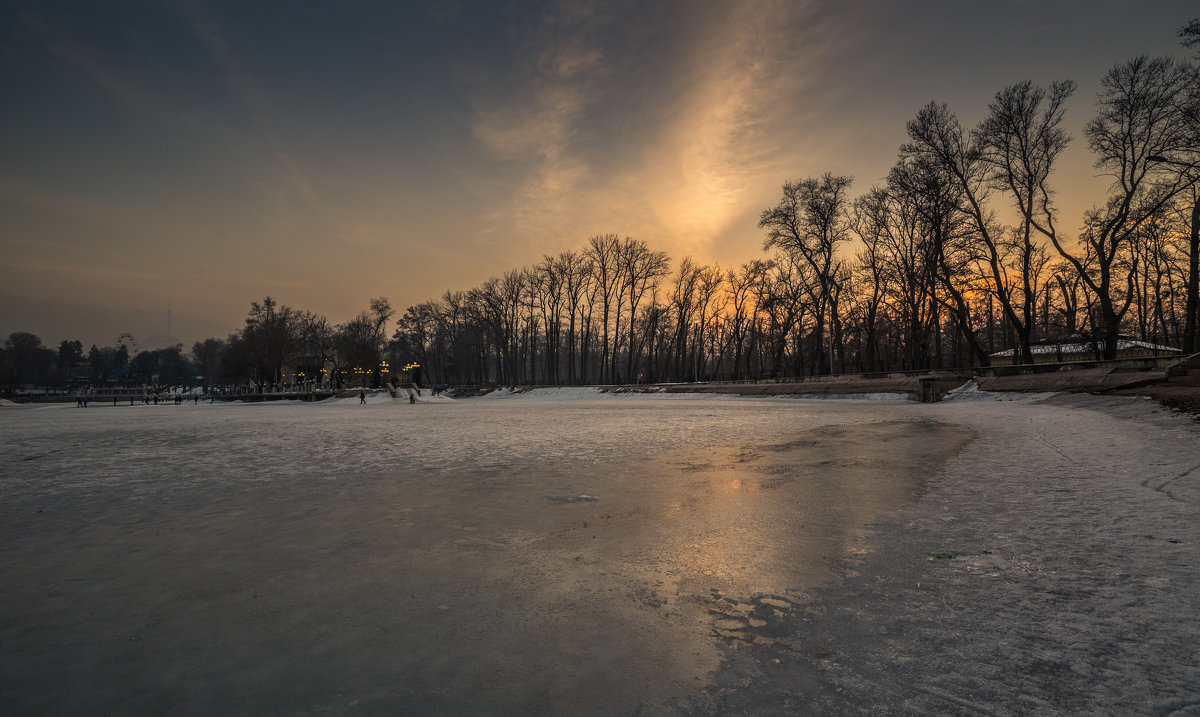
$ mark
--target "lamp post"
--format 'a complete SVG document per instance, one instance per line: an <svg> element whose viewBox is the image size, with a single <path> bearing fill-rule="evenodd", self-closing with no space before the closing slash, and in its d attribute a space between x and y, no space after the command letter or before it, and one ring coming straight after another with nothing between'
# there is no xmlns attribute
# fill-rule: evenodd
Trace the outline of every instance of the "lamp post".
<svg viewBox="0 0 1200 717"><path fill-rule="evenodd" d="M828 289L826 293L826 300L828 305L829 323L827 334L829 342L829 374L832 378L834 374L834 315L832 287L832 276L827 279Z"/></svg>
<svg viewBox="0 0 1200 717"><path fill-rule="evenodd" d="M1193 201L1189 242L1189 264L1184 317L1183 343L1182 348L1186 354L1196 351L1196 336L1200 315L1200 192L1193 189ZM1147 161L1178 166L1195 170L1199 165L1171 159L1161 155L1149 155ZM1193 178L1189 184L1195 185L1197 178Z"/></svg>

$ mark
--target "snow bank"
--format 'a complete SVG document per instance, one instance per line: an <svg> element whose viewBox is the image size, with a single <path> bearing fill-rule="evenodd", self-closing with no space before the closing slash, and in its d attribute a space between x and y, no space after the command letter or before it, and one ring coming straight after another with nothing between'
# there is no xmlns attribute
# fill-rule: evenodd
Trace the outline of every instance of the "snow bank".
<svg viewBox="0 0 1200 717"><path fill-rule="evenodd" d="M578 387L500 388L477 397L483 399L509 399L513 398L559 400L567 400L609 398L617 399L634 397L653 398L657 400L715 400L738 399L743 397L736 394L695 391L672 392L655 387L618 387L610 388L588 386Z"/></svg>
<svg viewBox="0 0 1200 717"><path fill-rule="evenodd" d="M589 386L587 387L544 387L523 389L519 388L499 388L478 397L482 399L530 398L547 399L569 399L592 398L607 395L598 388Z"/></svg>
<svg viewBox="0 0 1200 717"><path fill-rule="evenodd" d="M942 400L946 402L959 401L986 401L1009 402L1024 402L1029 403L1042 401L1057 395L1057 392L993 392L981 390L977 383L972 380L948 392Z"/></svg>
<svg viewBox="0 0 1200 717"><path fill-rule="evenodd" d="M622 398L627 397L652 397L656 400L734 400L747 398L762 399L789 399L856 400L891 401L910 401L914 400L908 393L808 394L745 395L735 393L711 392L700 390L666 391L658 387L618 388L589 387L578 387L500 388L479 397L485 399L592 399L600 397Z"/></svg>
<svg viewBox="0 0 1200 717"><path fill-rule="evenodd" d="M847 393L843 394L829 393L821 394L788 394L780 396L782 398L808 400L841 400L900 401L916 401L915 397L907 393Z"/></svg>

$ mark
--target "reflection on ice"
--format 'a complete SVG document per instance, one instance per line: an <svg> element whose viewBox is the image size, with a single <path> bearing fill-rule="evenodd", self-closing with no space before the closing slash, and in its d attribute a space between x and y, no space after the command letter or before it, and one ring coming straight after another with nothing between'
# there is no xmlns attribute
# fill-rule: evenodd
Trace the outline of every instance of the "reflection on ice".
<svg viewBox="0 0 1200 717"><path fill-rule="evenodd" d="M37 627L8 645L36 676L71 675L78 702L58 705L68 712L130 709L132 696L175 684L193 700L217 683L252 710L270 694L277 712L310 707L343 692L373 697L393 712L629 712L696 688L717 665L722 644L774 610L784 610L827 576L831 561L865 550L868 524L919 497L932 470L969 435L922 417L920 404L811 402L704 397L621 396L407 403L261 404L14 410L0 413L4 431L3 534L9 585L50 586L65 599L49 601L37 590L5 594L10 613ZM115 646L97 661L92 645Z"/></svg>

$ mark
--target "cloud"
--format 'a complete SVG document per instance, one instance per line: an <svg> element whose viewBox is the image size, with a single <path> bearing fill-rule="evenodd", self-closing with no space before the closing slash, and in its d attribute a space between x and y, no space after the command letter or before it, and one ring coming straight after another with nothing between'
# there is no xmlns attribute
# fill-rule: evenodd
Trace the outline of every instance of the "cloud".
<svg viewBox="0 0 1200 717"><path fill-rule="evenodd" d="M377 247L383 245L383 241L379 235L379 228L375 226L360 223L356 223L336 235L338 240L349 245L367 247Z"/></svg>
<svg viewBox="0 0 1200 717"><path fill-rule="evenodd" d="M109 201L99 201L69 193L47 189L18 180L0 176L0 198L11 202L54 215L67 217L122 231L150 232L154 225L144 212Z"/></svg>
<svg viewBox="0 0 1200 717"><path fill-rule="evenodd" d="M48 50L60 61L84 75L113 99L141 114L147 114L160 117L168 114L157 96L143 89L116 68L96 55L91 49L70 37L58 27L32 11L21 14L22 21L45 43Z"/></svg>
<svg viewBox="0 0 1200 717"><path fill-rule="evenodd" d="M277 201L286 198L296 200L327 227L329 236L340 236L341 227L347 223L333 203L326 198L312 179L313 174L295 154L286 150L276 131L275 118L284 114L278 109L252 73L246 70L224 37L216 21L198 4L190 0L177 0L176 6L208 51L213 63L222 76L230 94L245 111L255 129L260 151L265 160L258 164L269 178L251 182ZM294 213L294 201L282 201L282 212Z"/></svg>
<svg viewBox="0 0 1200 717"><path fill-rule="evenodd" d="M461 7L455 2L450 2L447 0L433 0L427 4L426 10L433 21L440 25L447 24L457 19L461 13Z"/></svg>
<svg viewBox="0 0 1200 717"><path fill-rule="evenodd" d="M553 37L537 48L514 90L498 100L477 102L473 133L493 157L510 163L516 177L486 217L493 230L561 245L564 233L577 233L580 242L591 234L614 231L636 235L675 254L711 254L711 244L747 218L747 203L758 191L781 184L800 147L781 145L780 138L794 135L786 124L801 115L795 104L812 82L836 34L804 4L792 2L767 3L746 1L687 6L690 12L667 13L642 35L630 29L643 19L636 7L602 17L566 3L538 26L554 33L531 32L531 38ZM616 26L635 39L618 47L607 42L605 27Z"/></svg>
<svg viewBox="0 0 1200 717"><path fill-rule="evenodd" d="M208 16L198 4L189 0L177 0L177 6L198 38L203 42L214 62L221 72L232 94L248 112L256 124L265 127L269 125L271 116L275 114L274 108L251 74L245 71L220 33L216 23Z"/></svg>
<svg viewBox="0 0 1200 717"><path fill-rule="evenodd" d="M519 175L492 211L484 213L488 234L503 226L521 234L543 234L560 230L570 211L571 198L578 195L592 168L578 146L582 122L595 102L608 67L599 36L608 19L600 16L586 3L561 2L545 11L522 35L515 53L519 76L500 97L476 97L472 133L491 157L517 165L510 170Z"/></svg>
<svg viewBox="0 0 1200 717"><path fill-rule="evenodd" d="M0 266L17 271L43 272L55 276L77 276L114 281L157 281L163 278L160 274L143 272L122 268L92 264L82 265L59 261L16 260L0 259Z"/></svg>

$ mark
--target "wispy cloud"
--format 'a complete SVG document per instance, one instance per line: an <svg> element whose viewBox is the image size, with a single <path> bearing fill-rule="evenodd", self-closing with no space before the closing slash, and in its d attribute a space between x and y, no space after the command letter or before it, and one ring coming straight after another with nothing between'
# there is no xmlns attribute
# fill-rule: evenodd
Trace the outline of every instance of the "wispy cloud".
<svg viewBox="0 0 1200 717"><path fill-rule="evenodd" d="M0 198L26 207L57 216L67 217L126 232L149 232L155 223L142 211L110 201L100 201L70 193L50 189L0 175Z"/></svg>
<svg viewBox="0 0 1200 717"><path fill-rule="evenodd" d="M197 37L201 40L224 81L230 95L246 113L252 124L262 160L257 165L264 174L252 183L274 199L279 210L285 214L274 223L288 224L298 207L323 229L328 238L356 243L370 243L361 240L361 231L348 219L344 210L324 192L318 179L323 173L312 168L280 138L277 125L278 118L287 116L276 104L252 72L247 70L227 41L217 21L199 4L191 0L177 0L177 6Z"/></svg>
<svg viewBox="0 0 1200 717"><path fill-rule="evenodd" d="M575 4L562 4L542 24L555 27L553 37L537 47L519 88L501 100L477 103L474 133L493 156L511 162L519 177L486 219L496 227L562 244L563 232L579 232L578 242L593 232L616 231L638 234L677 255L708 252L711 242L745 217L747 193L782 182L780 174L799 148L779 146L780 130L827 48L818 39L823 33L805 4L790 2L767 3L746 1L706 4L673 25L659 27L655 39L631 45L637 56L608 55L602 32L607 23L635 26L639 19L636 7L616 17L600 17ZM637 114L622 116L604 104L613 101ZM623 158L614 171L608 155L616 153Z"/></svg>
<svg viewBox="0 0 1200 717"><path fill-rule="evenodd" d="M649 210L653 225L682 254L709 254L711 240L728 230L731 222L741 220L748 195L760 187L764 181L777 182L782 166L794 157L795 148L779 145L781 123L786 123L823 50L812 43L811 13L800 2L763 3L747 2L725 4L694 34L703 40L692 45L686 84L690 89L678 101L654 143L646 148L645 161L620 181L639 187L637 195L656 198Z"/></svg>
<svg viewBox="0 0 1200 717"><path fill-rule="evenodd" d="M197 36L207 48L215 64L219 69L233 95L247 111L258 125L268 125L274 109L251 74L245 71L220 32L216 22L196 3L191 0L177 0L177 5Z"/></svg>
<svg viewBox="0 0 1200 717"><path fill-rule="evenodd" d="M106 266L99 264L77 264L61 261L15 260L0 259L0 266L10 269L25 272L39 272L58 277L84 277L95 279L118 281L158 281L164 278L160 274L137 271L121 267Z"/></svg>
<svg viewBox="0 0 1200 717"><path fill-rule="evenodd" d="M365 247L376 247L384 244L379 226L357 223L348 227L335 237L340 241L349 245Z"/></svg>
<svg viewBox="0 0 1200 717"><path fill-rule="evenodd" d="M33 11L21 14L21 19L31 31L45 43L48 50L60 61L82 74L113 99L138 113L160 116L168 114L155 94L144 89L122 72L112 63L107 61L87 46L71 37L59 27Z"/></svg>
<svg viewBox="0 0 1200 717"><path fill-rule="evenodd" d="M523 74L515 87L500 98L477 99L472 133L493 157L519 164L525 169L504 202L484 219L492 226L510 226L520 232L553 232L569 211L569 201L590 173L590 167L576 145L581 122L597 94L598 86L608 70L595 30L605 22L585 3L562 2L548 10L523 37L524 47L518 49L518 61Z"/></svg>

